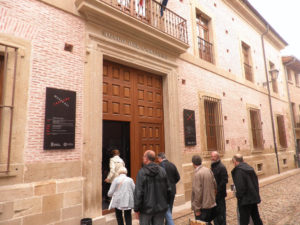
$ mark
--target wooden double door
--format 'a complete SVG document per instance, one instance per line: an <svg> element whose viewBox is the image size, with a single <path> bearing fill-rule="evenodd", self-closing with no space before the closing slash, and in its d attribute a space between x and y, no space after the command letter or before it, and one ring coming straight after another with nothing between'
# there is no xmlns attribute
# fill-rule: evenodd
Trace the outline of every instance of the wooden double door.
<svg viewBox="0 0 300 225"><path fill-rule="evenodd" d="M135 179L138 171L141 167L142 163L142 157L144 152L149 149L154 150L156 153L164 151L164 137L163 114L163 98L162 77L143 71L124 66L119 64L107 61L103 61L103 120L112 121L129 122L130 131L130 155L122 156L130 159L130 168L131 172L130 176Z"/></svg>

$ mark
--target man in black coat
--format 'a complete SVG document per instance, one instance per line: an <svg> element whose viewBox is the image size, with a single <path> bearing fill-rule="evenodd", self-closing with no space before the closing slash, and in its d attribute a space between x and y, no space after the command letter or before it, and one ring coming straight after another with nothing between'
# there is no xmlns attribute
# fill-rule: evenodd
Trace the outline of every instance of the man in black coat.
<svg viewBox="0 0 300 225"><path fill-rule="evenodd" d="M161 225L163 224L166 212L168 210L168 206L170 202L171 189L168 180L167 175L165 170L154 162L155 160L155 153L151 150L147 150L143 156L143 167L139 171L136 180L136 184L134 194L134 210L139 218L140 225Z"/></svg>
<svg viewBox="0 0 300 225"><path fill-rule="evenodd" d="M180 176L178 171L175 165L171 162L167 160L164 152L160 152L158 155L158 160L160 164L160 166L164 168L166 172L170 186L171 186L171 193L170 202L168 210L166 214L166 225L174 225L174 222L172 218L172 213L173 205L176 193L176 185L180 179Z"/></svg>
<svg viewBox="0 0 300 225"><path fill-rule="evenodd" d="M233 180L236 190L236 195L238 202L238 207L240 215L240 225L248 225L251 215L254 225L263 225L262 221L260 217L257 204L259 204L261 201L259 193L259 188L258 179L256 174L253 168L243 161L243 155L238 154L233 157L232 161L233 161L235 168L231 171Z"/></svg>
<svg viewBox="0 0 300 225"><path fill-rule="evenodd" d="M211 154L211 161L212 161L211 165L211 169L213 172L217 185L217 193L216 197L217 211L217 215L215 219L214 220L214 224L217 225L226 225L226 203L225 198L227 195L226 189L226 185L228 182L228 175L226 167L223 164L220 159L219 153L215 151L214 150Z"/></svg>

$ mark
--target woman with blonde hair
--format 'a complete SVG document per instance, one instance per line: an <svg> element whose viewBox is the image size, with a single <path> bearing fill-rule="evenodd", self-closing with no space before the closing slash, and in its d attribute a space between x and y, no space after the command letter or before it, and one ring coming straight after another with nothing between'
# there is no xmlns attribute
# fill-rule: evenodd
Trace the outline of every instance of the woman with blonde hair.
<svg viewBox="0 0 300 225"><path fill-rule="evenodd" d="M115 208L115 212L118 224L119 225L124 225L123 216L123 212L125 213L124 214L126 225L132 225L132 218L131 211L134 206L134 199L133 195L135 187L135 185L132 179L133 178L128 177L127 174L127 168L123 167L119 169L118 174L119 174L113 181L109 190L108 195L110 197L112 197L109 209L114 208Z"/></svg>

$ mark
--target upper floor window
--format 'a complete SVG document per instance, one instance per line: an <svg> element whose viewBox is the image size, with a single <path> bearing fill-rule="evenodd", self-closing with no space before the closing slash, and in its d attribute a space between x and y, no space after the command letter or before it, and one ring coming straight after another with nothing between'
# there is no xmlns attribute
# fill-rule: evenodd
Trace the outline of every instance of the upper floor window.
<svg viewBox="0 0 300 225"><path fill-rule="evenodd" d="M251 124L252 138L253 148L256 149L262 149L263 147L263 138L262 127L261 122L260 111L256 109L250 109L250 116Z"/></svg>
<svg viewBox="0 0 300 225"><path fill-rule="evenodd" d="M296 74L295 72L295 80L296 86L300 86L300 74Z"/></svg>
<svg viewBox="0 0 300 225"><path fill-rule="evenodd" d="M1 121L2 107L1 107L3 104L3 88L4 84L3 86L4 78L4 56L0 55L0 128L1 126Z"/></svg>
<svg viewBox="0 0 300 225"><path fill-rule="evenodd" d="M221 100L206 96L204 96L204 102L205 120L206 128L207 146L207 150L210 151L223 151L224 149L224 143L223 124L222 115L221 104Z"/></svg>
<svg viewBox="0 0 300 225"><path fill-rule="evenodd" d="M200 13L196 14L197 36L199 52L199 56L200 58L212 63L213 63L213 53L212 48L213 46L211 42L210 41L210 32L209 27L210 19L202 14Z"/></svg>
<svg viewBox="0 0 300 225"><path fill-rule="evenodd" d="M271 78L272 85L272 89L274 93L278 93L278 86L277 79L275 79ZM273 64L270 60L269 62L269 68L270 70L274 70L275 68L274 62Z"/></svg>
<svg viewBox="0 0 300 225"><path fill-rule="evenodd" d="M291 69L287 69L287 71L288 81L292 82L292 73Z"/></svg>
<svg viewBox="0 0 300 225"><path fill-rule="evenodd" d="M287 146L286 132L285 129L284 116L282 115L277 115L276 120L277 118L277 125L279 141L280 147L286 148Z"/></svg>
<svg viewBox="0 0 300 225"><path fill-rule="evenodd" d="M243 61L244 71L245 79L252 82L254 81L253 76L252 66L251 57L250 46L249 46L243 42L242 43L242 47Z"/></svg>

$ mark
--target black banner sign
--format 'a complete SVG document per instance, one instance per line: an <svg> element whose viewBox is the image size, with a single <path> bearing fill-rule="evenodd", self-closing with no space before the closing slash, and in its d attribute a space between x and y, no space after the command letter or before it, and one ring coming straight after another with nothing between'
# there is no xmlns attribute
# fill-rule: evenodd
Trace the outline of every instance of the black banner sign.
<svg viewBox="0 0 300 225"><path fill-rule="evenodd" d="M71 91L52 88L46 88L46 98L45 117L44 140L44 150L61 149L71 149L75 148L75 125L76 103L76 92Z"/></svg>
<svg viewBox="0 0 300 225"><path fill-rule="evenodd" d="M195 120L195 112L192 110L190 110L184 109L183 113L184 119L184 131L185 141L185 145L188 146L196 145L196 137Z"/></svg>

